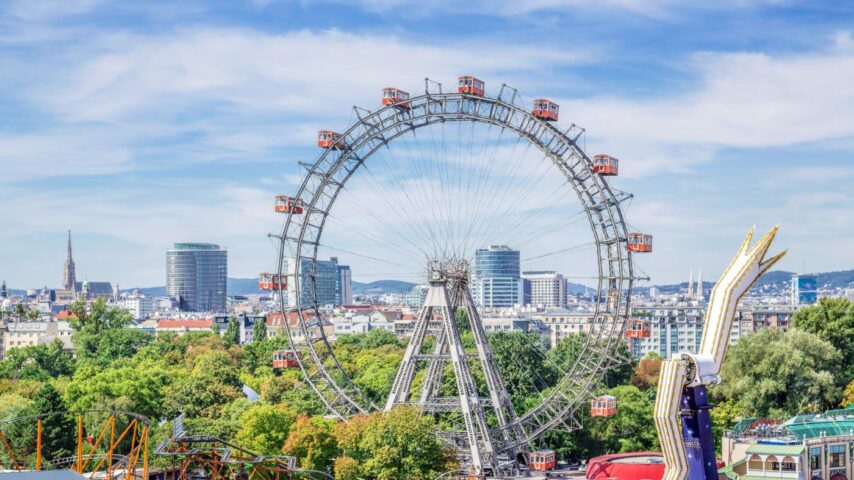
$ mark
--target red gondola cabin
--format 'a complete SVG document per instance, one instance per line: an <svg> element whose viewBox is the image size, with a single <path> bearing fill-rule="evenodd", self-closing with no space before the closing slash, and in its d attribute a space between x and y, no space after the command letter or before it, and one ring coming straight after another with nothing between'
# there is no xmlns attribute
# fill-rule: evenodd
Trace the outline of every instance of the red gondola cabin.
<svg viewBox="0 0 854 480"><path fill-rule="evenodd" d="M459 93L480 96L484 96L485 92L485 85L483 81L471 76L459 76L458 91Z"/></svg>
<svg viewBox="0 0 854 480"><path fill-rule="evenodd" d="M616 397L609 395L603 395L598 397L594 397L591 402L591 416L596 417L609 417L615 415L617 411Z"/></svg>
<svg viewBox="0 0 854 480"><path fill-rule="evenodd" d="M630 320L626 334L627 338L649 338L651 335L651 327L649 323L643 320L639 320Z"/></svg>
<svg viewBox="0 0 854 480"><path fill-rule="evenodd" d="M258 287L261 290L266 290L270 291L275 290L285 290L287 287L286 276L270 273L260 273Z"/></svg>
<svg viewBox="0 0 854 480"><path fill-rule="evenodd" d="M535 451L530 453L530 461L529 466L532 471L546 471L554 469L557 463L555 452L549 449Z"/></svg>
<svg viewBox="0 0 854 480"><path fill-rule="evenodd" d="M653 249L652 244L652 235L640 233L632 233L628 235L627 248L631 252L645 253L652 252Z"/></svg>
<svg viewBox="0 0 854 480"><path fill-rule="evenodd" d="M318 147L328 149L334 149L341 150L346 148L346 143L341 134L327 130L321 130L318 134Z"/></svg>
<svg viewBox="0 0 854 480"><path fill-rule="evenodd" d="M548 121L558 121L558 114L559 106L555 103L547 99L536 99L533 103L532 115L536 118Z"/></svg>
<svg viewBox="0 0 854 480"><path fill-rule="evenodd" d="M382 104L386 106L390 105L394 105L398 107L407 109L411 108L409 100L410 98L410 93L396 88L390 87L383 89L382 100Z"/></svg>
<svg viewBox="0 0 854 480"><path fill-rule="evenodd" d="M291 368L299 366L299 363L296 354L295 350L278 350L273 353L273 368Z"/></svg>
<svg viewBox="0 0 854 480"><path fill-rule="evenodd" d="M298 199L283 195L279 195L275 197L275 203L274 210L278 213L286 213L303 214L303 209L302 202Z"/></svg>
<svg viewBox="0 0 854 480"><path fill-rule="evenodd" d="M593 156L593 172L603 176L614 176L618 175L618 167L619 161L618 159L605 154L598 154Z"/></svg>

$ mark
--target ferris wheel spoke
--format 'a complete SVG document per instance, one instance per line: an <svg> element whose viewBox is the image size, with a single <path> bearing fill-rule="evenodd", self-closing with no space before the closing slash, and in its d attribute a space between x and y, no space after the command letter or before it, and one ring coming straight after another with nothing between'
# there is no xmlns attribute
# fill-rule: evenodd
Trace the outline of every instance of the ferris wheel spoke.
<svg viewBox="0 0 854 480"><path fill-rule="evenodd" d="M563 363L532 337L534 355L550 367L548 371L535 371L516 382L514 387L537 392L537 404L495 430L495 421L504 422L498 409L494 418L484 414L485 409L506 404L506 392L497 403L479 398L495 396L492 362L481 359L487 386L463 379L478 412L475 416L446 411L460 382L434 387L435 404L443 423L459 431L448 431L448 438L496 446L487 450L515 455L557 425L563 425L578 409L581 401L599 383L610 363L608 355L619 341L619 327L624 315L606 304L602 289L619 282L617 305L626 305L633 278L631 256L623 252L627 237L620 204L604 179L593 174L575 139L545 122L544 117L475 90L484 85L472 77L464 77L470 83L459 83L464 94L435 92L406 99L405 107L392 106L362 115L343 135L345 145L333 143L312 168L313 175L303 181L298 194L310 209L304 221L287 219L283 227L280 257L286 253L317 258L319 250L335 251L354 259L362 276L424 280L426 259L472 258L476 246L499 242L525 247L524 267L552 261L558 255L563 263L596 254L586 271L575 262L571 272L585 284L594 283L594 324L578 358L571 366ZM300 315L301 329L307 333L307 380L324 398L324 404L341 416L371 409L372 402L356 387L333 353L321 330ZM579 244L575 225L587 218L594 240ZM319 306L297 302L295 311L319 311ZM574 188L580 211L571 205L568 184ZM463 363L475 371L480 364L467 354ZM345 206L344 214L332 213L336 200ZM516 357L505 368L522 367ZM444 327L453 330L449 317L445 312ZM598 241L613 238L617 245ZM571 420L568 429L576 428Z"/></svg>
<svg viewBox="0 0 854 480"><path fill-rule="evenodd" d="M532 192L543 179L550 173L546 162L541 160L533 174L528 176L519 189L511 194L506 193L509 188L506 182L502 184L494 190L493 197L488 205L495 205L494 210L495 218L502 220L499 222L481 222L480 229L472 234L474 238L482 238L486 241L498 231L503 230L507 228L507 216L513 207L518 207L521 202L529 202L528 198ZM497 200L496 198L499 190L504 191L504 198ZM542 169L542 173L538 172Z"/></svg>

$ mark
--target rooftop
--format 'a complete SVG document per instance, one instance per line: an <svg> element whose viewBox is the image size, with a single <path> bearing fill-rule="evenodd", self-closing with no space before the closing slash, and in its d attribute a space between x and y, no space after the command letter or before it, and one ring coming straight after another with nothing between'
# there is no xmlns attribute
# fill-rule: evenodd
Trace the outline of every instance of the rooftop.
<svg viewBox="0 0 854 480"><path fill-rule="evenodd" d="M746 453L751 454L783 455L797 456L803 453L805 447L802 445L790 445L772 444L756 443L747 448Z"/></svg>

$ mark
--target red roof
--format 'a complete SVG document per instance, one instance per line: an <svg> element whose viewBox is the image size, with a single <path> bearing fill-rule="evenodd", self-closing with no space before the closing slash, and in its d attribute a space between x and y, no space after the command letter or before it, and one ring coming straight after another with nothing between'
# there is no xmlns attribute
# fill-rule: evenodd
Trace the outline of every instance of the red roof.
<svg viewBox="0 0 854 480"><path fill-rule="evenodd" d="M72 312L67 310L63 310L56 314L55 318L58 320L76 319L78 317Z"/></svg>
<svg viewBox="0 0 854 480"><path fill-rule="evenodd" d="M586 472L586 479L591 480L660 480L663 476L665 467L662 454L658 452L630 452L598 456L589 460Z"/></svg>
<svg viewBox="0 0 854 480"><path fill-rule="evenodd" d="M212 325L212 319L165 319L163 320L159 320L156 327L158 329L176 329L180 328L193 329L210 329Z"/></svg>

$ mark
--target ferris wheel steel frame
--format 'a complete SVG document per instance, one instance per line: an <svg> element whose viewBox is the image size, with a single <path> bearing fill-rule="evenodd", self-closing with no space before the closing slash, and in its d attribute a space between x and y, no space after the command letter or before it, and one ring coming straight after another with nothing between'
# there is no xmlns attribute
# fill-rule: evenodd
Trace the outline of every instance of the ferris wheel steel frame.
<svg viewBox="0 0 854 480"><path fill-rule="evenodd" d="M482 96L442 91L442 85L425 79L425 93L408 99L407 106L389 105L372 112L354 106L357 120L341 134L343 149L325 149L314 164L301 163L307 172L295 196L305 208L302 214L288 213L279 240L278 273L288 280L288 289L295 292L295 306L285 306L284 291L278 297L284 325L306 381L333 415L343 419L380 408L359 390L340 365L324 332L316 292L316 278L311 272L307 275L311 297L308 305L302 305L302 259L309 259L314 272L325 222L338 196L349 180L372 155L399 137L423 127L449 122L477 122L512 131L541 150L564 175L581 202L591 227L597 259L597 292L592 325L579 356L560 381L538 404L511 424L492 430L497 452L510 452L533 442L557 426L570 431L581 426L577 414L610 368L628 361L617 354L617 346L622 340L629 315L631 292L635 276L631 252L626 249L628 234L620 204L631 196L613 190L603 177L594 173L592 161L577 143L584 130L574 125L563 131L546 121L538 119L516 102L517 90L502 84L498 97ZM287 258L295 258L294 272L283 271ZM290 324L288 313L297 314L296 326Z"/></svg>

